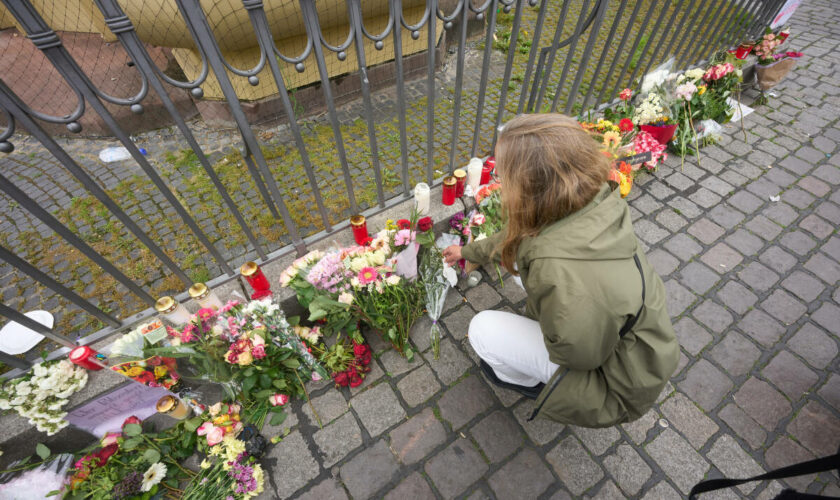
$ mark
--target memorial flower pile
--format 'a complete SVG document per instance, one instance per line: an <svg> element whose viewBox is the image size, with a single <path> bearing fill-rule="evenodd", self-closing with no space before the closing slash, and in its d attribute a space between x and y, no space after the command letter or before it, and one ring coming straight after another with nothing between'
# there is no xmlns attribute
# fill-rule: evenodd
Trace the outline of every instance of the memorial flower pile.
<svg viewBox="0 0 840 500"><path fill-rule="evenodd" d="M7 381L0 389L0 409L14 411L26 419L40 431L52 436L68 425L64 409L70 396L82 389L87 383L88 375L85 369L73 364L68 360L61 360L35 364L31 370L21 377Z"/></svg>

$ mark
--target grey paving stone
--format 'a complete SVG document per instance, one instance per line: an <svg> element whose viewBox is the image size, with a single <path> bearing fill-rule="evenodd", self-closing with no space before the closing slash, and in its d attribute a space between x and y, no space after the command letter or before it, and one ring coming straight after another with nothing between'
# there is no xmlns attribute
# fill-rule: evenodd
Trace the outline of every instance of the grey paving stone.
<svg viewBox="0 0 840 500"><path fill-rule="evenodd" d="M446 431L443 425L436 417L430 408L426 408L390 432L390 448L401 463L408 465L421 461L432 451L446 441Z"/></svg>
<svg viewBox="0 0 840 500"><path fill-rule="evenodd" d="M501 297L491 285L485 282L467 291L466 296L468 302L478 311L489 309L491 309L501 301Z"/></svg>
<svg viewBox="0 0 840 500"><path fill-rule="evenodd" d="M692 448L690 444L671 429L666 429L646 447L646 451L656 462L665 473L667 477L671 479L684 494L688 493L693 485L702 480L709 468L709 464Z"/></svg>
<svg viewBox="0 0 840 500"><path fill-rule="evenodd" d="M798 218L799 214L796 210L786 203L780 202L774 202L762 211L762 218L766 221L773 221L780 225L785 226L791 224L794 220ZM769 238L764 239L772 239L776 237L774 235Z"/></svg>
<svg viewBox="0 0 840 500"><path fill-rule="evenodd" d="M799 224L800 227L812 235L821 240L826 238L832 234L835 230L834 226L817 215L811 214L803 219Z"/></svg>
<svg viewBox="0 0 840 500"><path fill-rule="evenodd" d="M625 430L632 440L632 441L638 445L644 442L648 433L656 424L659 418L659 414L653 408L637 420L620 425Z"/></svg>
<svg viewBox="0 0 840 500"><path fill-rule="evenodd" d="M830 332L836 335L840 335L840 308L830 303L826 302L814 313L810 317L818 324Z"/></svg>
<svg viewBox="0 0 840 500"><path fill-rule="evenodd" d="M819 457L826 456L836 453L840 444L840 419L823 405L815 401L809 401L799 412L787 428L788 432L801 444L812 453Z"/></svg>
<svg viewBox="0 0 840 500"><path fill-rule="evenodd" d="M788 466L800 462L811 460L815 458L813 454L789 438L785 436L781 437L769 447L765 453L765 460L769 468L773 469ZM784 482L798 491L805 491L817 476L813 474L811 475L799 476L785 479Z"/></svg>
<svg viewBox="0 0 840 500"><path fill-rule="evenodd" d="M436 394L440 389L440 384L435 377L428 365L424 365L408 374L397 383L397 388L400 394L409 406L414 407L426 401Z"/></svg>
<svg viewBox="0 0 840 500"><path fill-rule="evenodd" d="M760 350L742 335L733 331L729 331L723 338L711 351L712 359L727 371L732 376L740 376L749 372L755 364L761 354Z"/></svg>
<svg viewBox="0 0 840 500"><path fill-rule="evenodd" d="M779 276L769 268L757 262L751 262L745 266L742 270L737 273L740 280L754 290L760 293L768 290L779 280Z"/></svg>
<svg viewBox="0 0 840 500"><path fill-rule="evenodd" d="M326 425L348 411L348 405L342 394L338 391L331 390L318 397L312 398L311 402L315 409L322 424ZM309 420L310 424L317 425L317 421L314 416L310 407L308 404L303 404L302 410Z"/></svg>
<svg viewBox="0 0 840 500"><path fill-rule="evenodd" d="M655 249L647 255L648 260L660 276L666 276L672 273L680 264L677 259L664 250L660 249Z"/></svg>
<svg viewBox="0 0 840 500"><path fill-rule="evenodd" d="M678 273L680 282L699 294L704 294L716 284L720 280L720 276L701 263L695 262L691 262Z"/></svg>
<svg viewBox="0 0 840 500"><path fill-rule="evenodd" d="M632 201L632 206L640 211L645 214L649 214L657 210L663 205L650 195L645 194L645 195L640 196Z"/></svg>
<svg viewBox="0 0 840 500"><path fill-rule="evenodd" d="M722 198L717 194L710 190L704 187L702 187L687 197L698 205L707 209L717 205L721 202Z"/></svg>
<svg viewBox="0 0 840 500"><path fill-rule="evenodd" d="M519 401L522 397L520 394L512 390L502 388L497 386L491 382L482 374L481 376L502 404L505 407L509 407Z"/></svg>
<svg viewBox="0 0 840 500"><path fill-rule="evenodd" d="M756 253L764 246L764 242L759 238L743 229L740 228L725 238L726 243L743 254L748 255L752 255Z"/></svg>
<svg viewBox="0 0 840 500"><path fill-rule="evenodd" d="M663 284L665 285L668 304L667 308L671 317L676 317L683 313L687 307L693 303L697 297L684 287L675 279L669 279Z"/></svg>
<svg viewBox="0 0 840 500"><path fill-rule="evenodd" d="M818 390L818 394L831 406L836 410L840 409L840 375L832 373L827 382Z"/></svg>
<svg viewBox="0 0 840 500"><path fill-rule="evenodd" d="M660 481L646 493L642 500L652 500L675 499L681 496L671 485L664 481Z"/></svg>
<svg viewBox="0 0 840 500"><path fill-rule="evenodd" d="M270 483L274 490L274 494L282 498L288 497L319 475L319 466L303 439L299 431L294 431L276 445L269 448L265 458L266 462L271 464L271 475L274 480Z"/></svg>
<svg viewBox="0 0 840 500"><path fill-rule="evenodd" d="M616 481L623 492L627 495L633 496L640 492L643 486L651 475L652 471L645 461L640 457L636 450L631 446L626 444L621 444L616 448L615 452L607 456L604 460L604 467Z"/></svg>
<svg viewBox="0 0 840 500"><path fill-rule="evenodd" d="M804 210L813 204L816 198L809 193L801 189L795 187L790 189L783 194L783 198L785 202L790 204L799 209Z"/></svg>
<svg viewBox="0 0 840 500"><path fill-rule="evenodd" d="M391 377L399 375L418 367L422 362L417 355L411 362L395 350L388 350L379 355L379 361L382 365L386 373Z"/></svg>
<svg viewBox="0 0 840 500"><path fill-rule="evenodd" d="M836 224L840 223L840 207L833 203L826 201L824 201L819 203L815 209L815 213L824 219L825 219L831 223Z"/></svg>
<svg viewBox="0 0 840 500"><path fill-rule="evenodd" d="M834 236L829 239L829 241L822 245L821 248L823 252L836 261L840 262L840 238Z"/></svg>
<svg viewBox="0 0 840 500"><path fill-rule="evenodd" d="M670 208L665 208L658 213L655 218L656 222L673 233L677 232L687 224L687 221L681 216L676 213Z"/></svg>
<svg viewBox="0 0 840 500"><path fill-rule="evenodd" d="M385 496L385 500L402 500L406 499L429 500L435 500L436 496L427 482L419 472L414 472L405 479Z"/></svg>
<svg viewBox="0 0 840 500"><path fill-rule="evenodd" d="M791 405L783 395L767 383L751 376L738 390L734 395L734 401L754 420L768 430L773 430L779 421L792 411Z"/></svg>
<svg viewBox="0 0 840 500"><path fill-rule="evenodd" d="M817 245L817 242L802 231L792 231L782 236L779 241L784 246L800 256L804 256Z"/></svg>
<svg viewBox="0 0 840 500"><path fill-rule="evenodd" d="M766 179L759 179L748 184L745 188L760 198L767 200L772 196L776 196L780 193L781 189L780 187Z"/></svg>
<svg viewBox="0 0 840 500"><path fill-rule="evenodd" d="M696 218L702 214L703 210L691 201L680 196L676 196L667 202L667 204L677 211L676 213L690 219Z"/></svg>
<svg viewBox="0 0 840 500"><path fill-rule="evenodd" d="M762 375L791 399L791 401L797 401L808 389L816 384L818 377L815 373L788 351L782 350L763 368Z"/></svg>
<svg viewBox="0 0 840 500"><path fill-rule="evenodd" d="M840 265L820 252L810 257L803 267L811 272L829 285L836 285L839 280L840 282Z"/></svg>
<svg viewBox="0 0 840 500"><path fill-rule="evenodd" d="M720 178L731 184L735 186L742 186L748 182L749 178L733 170L726 170L719 174Z"/></svg>
<svg viewBox="0 0 840 500"><path fill-rule="evenodd" d="M840 169L833 167L829 165L821 165L814 170L813 175L833 185L840 185Z"/></svg>
<svg viewBox="0 0 840 500"><path fill-rule="evenodd" d="M360 429L355 419L352 414L348 413L333 422L314 433L313 438L323 456L323 463L325 467L330 467L338 462L353 450L362 445L362 438Z"/></svg>
<svg viewBox="0 0 840 500"><path fill-rule="evenodd" d="M449 338L440 341L440 355L438 361L429 356L427 361L438 377L445 385L449 385L454 382L473 365L470 359L463 354Z"/></svg>
<svg viewBox="0 0 840 500"><path fill-rule="evenodd" d="M360 386L354 388L350 388L351 395L355 395L365 390L373 385L379 379L384 376L384 371L380 368L379 363L374 360L370 364L371 371L365 375L363 382Z"/></svg>
<svg viewBox="0 0 840 500"><path fill-rule="evenodd" d="M506 458L520 447L524 442L521 430L514 419L506 412L496 411L484 418L471 428L470 433L491 463L496 463Z"/></svg>
<svg viewBox="0 0 840 500"><path fill-rule="evenodd" d="M778 341L785 332L785 328L778 322L762 311L756 310L752 310L738 322L737 326L750 337L765 347L770 347Z"/></svg>
<svg viewBox="0 0 840 500"><path fill-rule="evenodd" d="M721 196L725 196L729 194L734 189L733 186L722 180L718 177L714 176L710 176L700 181L700 185L717 194Z"/></svg>
<svg viewBox="0 0 840 500"><path fill-rule="evenodd" d="M663 229L650 221L644 220L640 220L635 222L633 226L636 234L642 241L652 245L669 236L671 233Z"/></svg>
<svg viewBox="0 0 840 500"><path fill-rule="evenodd" d="M617 441L621 438L620 434L615 427L599 428L587 428L571 426L573 432L593 455L602 455Z"/></svg>
<svg viewBox="0 0 840 500"><path fill-rule="evenodd" d="M348 500L347 494L343 488L335 478L329 478L322 481L309 489L304 493L298 497L298 500Z"/></svg>
<svg viewBox="0 0 840 500"><path fill-rule="evenodd" d="M653 196L658 199L663 199L668 197L674 194L674 191L658 180L655 180L645 185L645 191Z"/></svg>
<svg viewBox="0 0 840 500"><path fill-rule="evenodd" d="M786 273L797 264L798 261L796 257L776 246L770 246L759 258L762 262L770 268L781 273Z"/></svg>
<svg viewBox="0 0 840 500"><path fill-rule="evenodd" d="M692 367L688 369L686 378L681 382L677 383L678 387L705 410L710 411L719 404L726 394L732 389L734 385L730 379L705 359L699 359Z"/></svg>
<svg viewBox="0 0 840 500"><path fill-rule="evenodd" d="M467 335L470 322L475 315L475 311L470 306L466 306L460 308L449 314L443 319L443 323L450 334L453 338L458 339L462 338ZM426 335L428 338L428 330L426 330Z"/></svg>
<svg viewBox="0 0 840 500"><path fill-rule="evenodd" d="M539 455L531 449L524 449L517 455L489 478L488 482L498 498L509 498L536 499L554 483L554 477L548 467L541 459Z"/></svg>
<svg viewBox="0 0 840 500"><path fill-rule="evenodd" d="M708 345L713 339L712 335L708 333L705 329L692 319L688 317L683 317L673 325L680 345L684 349L695 357L706 345Z"/></svg>
<svg viewBox="0 0 840 500"><path fill-rule="evenodd" d="M415 322L409 332L409 337L416 348L418 352L426 352L431 346L430 333L431 321L426 314ZM445 328L441 328L441 337L444 337L447 333ZM450 289L448 296L453 293L453 289Z"/></svg>
<svg viewBox="0 0 840 500"><path fill-rule="evenodd" d="M528 436L533 442L539 446L545 445L553 440L562 432L565 427L564 425L542 418L535 418L534 420L528 421L535 407L533 400L527 399L523 399L523 401L514 407L514 415L516 419L525 431Z"/></svg>
<svg viewBox="0 0 840 500"><path fill-rule="evenodd" d="M365 499L373 497L375 493L387 485L399 470L399 465L384 440L380 440L373 445L368 447L342 466L339 473L343 482L354 499Z"/></svg>
<svg viewBox="0 0 840 500"><path fill-rule="evenodd" d="M625 500L626 497L613 481L608 480L599 487L596 492L585 495L582 498L586 500Z"/></svg>
<svg viewBox="0 0 840 500"><path fill-rule="evenodd" d="M476 375L471 375L458 383L445 392L438 402L438 406L442 417L456 430L460 428L478 415L492 406L493 398L486 384Z"/></svg>
<svg viewBox="0 0 840 500"><path fill-rule="evenodd" d="M754 450L764 446L767 436L766 432L761 428L759 424L746 414L743 410L733 403L729 403L717 415L732 428L736 435L745 440Z"/></svg>
<svg viewBox="0 0 840 500"><path fill-rule="evenodd" d="M660 407L664 416L678 431L682 433L695 449L700 449L720 428L708 417L689 399L678 390L674 395L666 400Z"/></svg>
<svg viewBox="0 0 840 500"><path fill-rule="evenodd" d="M717 292L717 297L719 301L739 315L745 314L758 300L757 296L741 284L734 280L730 280L721 288Z"/></svg>
<svg viewBox="0 0 840 500"><path fill-rule="evenodd" d="M381 383L357 395L351 399L350 404L356 412L365 428L371 436L376 437L393 425L405 419L406 413L400 404L394 392L387 383Z"/></svg>
<svg viewBox="0 0 840 500"><path fill-rule="evenodd" d="M512 277L508 276L503 280L504 286L500 293L512 303L515 304L527 298L527 295L524 289L515 282Z"/></svg>
<svg viewBox="0 0 840 500"><path fill-rule="evenodd" d="M564 486L574 495L579 496L598 482L604 475L602 469L591 459L578 440L574 436L569 436L559 442L546 456L546 460L551 464Z"/></svg>
<svg viewBox="0 0 840 500"><path fill-rule="evenodd" d="M748 214L753 213L764 204L764 200L759 198L748 191L738 191L730 197L727 201L731 205Z"/></svg>
<svg viewBox="0 0 840 500"><path fill-rule="evenodd" d="M682 174L678 172L666 178L665 181L667 184L679 191L683 191L693 186L694 182L689 178Z"/></svg>
<svg viewBox="0 0 840 500"><path fill-rule="evenodd" d="M781 321L787 326L797 321L807 311L807 307L794 298L793 296L782 290L777 289L764 301L760 304L763 309Z"/></svg>
<svg viewBox="0 0 840 500"><path fill-rule="evenodd" d="M721 274L728 272L735 268L743 259L742 255L725 243L718 243L708 250L701 256L701 260L713 270Z"/></svg>
<svg viewBox="0 0 840 500"><path fill-rule="evenodd" d="M772 182L777 185L785 188L795 183L797 178L787 173L785 170L776 168L770 170L766 173L764 177Z"/></svg>
<svg viewBox="0 0 840 500"><path fill-rule="evenodd" d="M718 204L708 211L708 215L714 222L727 229L732 229L743 221L746 217L741 212L726 204Z"/></svg>
<svg viewBox="0 0 840 500"><path fill-rule="evenodd" d="M687 235L682 233L674 235L674 236L664 243L664 247L669 251L684 261L688 261L695 257L703 248L693 239Z"/></svg>
<svg viewBox="0 0 840 500"><path fill-rule="evenodd" d="M727 477L733 477L744 478L762 474L764 470L731 436L723 435L717 439L705 456ZM755 488L758 483L748 483L737 487L745 494L750 494Z"/></svg>
<svg viewBox="0 0 840 500"><path fill-rule="evenodd" d="M812 366L818 369L823 369L828 366L831 361L837 357L838 353L837 341L828 336L820 329L811 323L805 323L787 343L788 347L807 361Z"/></svg>
<svg viewBox="0 0 840 500"><path fill-rule="evenodd" d="M469 441L465 439L458 439L427 462L424 469L435 486L444 498L453 498L465 492L468 487L484 476L488 467L480 455Z"/></svg>
<svg viewBox="0 0 840 500"><path fill-rule="evenodd" d="M696 307L692 313L693 316L712 331L719 334L723 332L732 323L733 319L730 313L726 311L723 307L710 300L706 300Z"/></svg>
<svg viewBox="0 0 840 500"><path fill-rule="evenodd" d="M817 298L825 287L816 279L811 276L800 271L795 271L782 281L781 285L806 302L811 302Z"/></svg>
<svg viewBox="0 0 840 500"><path fill-rule="evenodd" d="M706 218L702 218L697 221L688 228L688 233L695 237L700 241L708 245L714 242L724 234L725 230L717 224Z"/></svg>

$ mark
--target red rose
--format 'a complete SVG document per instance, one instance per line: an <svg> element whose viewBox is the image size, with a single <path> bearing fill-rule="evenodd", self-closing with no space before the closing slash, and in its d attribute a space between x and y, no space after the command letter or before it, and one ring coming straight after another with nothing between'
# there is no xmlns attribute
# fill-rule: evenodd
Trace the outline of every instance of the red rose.
<svg viewBox="0 0 840 500"><path fill-rule="evenodd" d="M366 344L355 344L354 342L354 353L357 357L365 354L369 352L370 350L369 346Z"/></svg>
<svg viewBox="0 0 840 500"><path fill-rule="evenodd" d="M396 221L396 224L399 230L410 229L411 225L410 221L406 219L400 219Z"/></svg>
<svg viewBox="0 0 840 500"><path fill-rule="evenodd" d="M371 360L371 353L369 352L357 357L356 359L365 367L370 364Z"/></svg>
<svg viewBox="0 0 840 500"><path fill-rule="evenodd" d="M131 416L126 419L122 425L122 429L124 429L126 425L130 424L134 424L141 425L142 421L141 419L135 416Z"/></svg>
<svg viewBox="0 0 840 500"><path fill-rule="evenodd" d="M147 385L156 381L154 374L148 371L144 371L143 373L133 378L134 380Z"/></svg>
<svg viewBox="0 0 840 500"><path fill-rule="evenodd" d="M624 118L620 120L618 125L620 130L624 132L628 132L633 130L634 129L634 125L631 120L627 118Z"/></svg>
<svg viewBox="0 0 840 500"><path fill-rule="evenodd" d="M99 459L97 466L100 467L105 465L111 456L117 452L120 447L115 443L101 449L95 454L95 458ZM132 418L137 418L135 417L129 417Z"/></svg>
<svg viewBox="0 0 840 500"><path fill-rule="evenodd" d="M349 383L349 377L347 372L340 372L333 375L334 380L337 386L346 387Z"/></svg>
<svg viewBox="0 0 840 500"><path fill-rule="evenodd" d="M349 384L351 388L353 388L357 387L362 384L363 380L363 379L360 375L356 374L355 376L351 377Z"/></svg>
<svg viewBox="0 0 840 500"><path fill-rule="evenodd" d="M426 232L432 229L433 225L432 218L427 216L419 219L417 225L420 232Z"/></svg>

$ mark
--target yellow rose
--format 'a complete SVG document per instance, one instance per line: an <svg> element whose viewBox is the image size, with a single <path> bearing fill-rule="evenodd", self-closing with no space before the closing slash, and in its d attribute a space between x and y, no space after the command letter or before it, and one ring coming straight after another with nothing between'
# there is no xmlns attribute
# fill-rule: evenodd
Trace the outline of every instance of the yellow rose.
<svg viewBox="0 0 840 500"><path fill-rule="evenodd" d="M698 87L698 95L702 95L706 92L707 88L705 85L701 85L699 86Z"/></svg>
<svg viewBox="0 0 840 500"><path fill-rule="evenodd" d="M140 367L135 366L130 368L126 371L126 375L130 377L136 377L140 375L145 371L144 369Z"/></svg>
<svg viewBox="0 0 840 500"><path fill-rule="evenodd" d="M245 366L249 365L253 362L253 358L250 352L243 352L239 354L237 364L241 366Z"/></svg>
<svg viewBox="0 0 840 500"><path fill-rule="evenodd" d="M166 376L168 372L168 370L165 366L159 365L154 368L154 374L157 379L158 379L162 378Z"/></svg>

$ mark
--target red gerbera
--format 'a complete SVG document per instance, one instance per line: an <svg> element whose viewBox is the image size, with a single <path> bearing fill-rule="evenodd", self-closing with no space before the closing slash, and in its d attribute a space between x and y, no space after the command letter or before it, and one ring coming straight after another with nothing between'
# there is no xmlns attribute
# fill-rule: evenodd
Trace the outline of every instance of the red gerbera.
<svg viewBox="0 0 840 500"><path fill-rule="evenodd" d="M620 120L618 125L620 130L623 132L628 132L633 130L634 129L634 125L630 119L628 118L624 118Z"/></svg>
<svg viewBox="0 0 840 500"><path fill-rule="evenodd" d="M405 219L400 219L396 221L397 228L400 230L409 229L410 229L411 224L409 220Z"/></svg>

